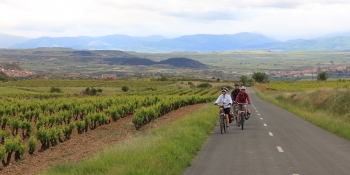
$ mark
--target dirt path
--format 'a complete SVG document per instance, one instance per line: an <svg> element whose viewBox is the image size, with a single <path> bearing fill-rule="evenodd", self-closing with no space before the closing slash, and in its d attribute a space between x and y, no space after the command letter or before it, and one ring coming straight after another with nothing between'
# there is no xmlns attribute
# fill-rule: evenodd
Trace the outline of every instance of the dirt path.
<svg viewBox="0 0 350 175"><path fill-rule="evenodd" d="M93 131L89 131L81 135L77 134L76 129L71 139L54 147L49 148L43 152L37 152L40 148L41 144L39 144L33 156L31 156L27 153L25 154L23 159L18 162L13 162L7 167L2 167L0 174L8 175L19 174L35 174L45 169L49 166L62 162L76 162L86 158L92 155L100 152L105 148L121 142L132 137L136 134L142 133L154 128L166 125L185 116L193 112L205 104L197 104L195 105L187 106L171 112L159 118L154 122L152 122L139 130L136 130L132 122L132 116L125 117L120 119L116 122L112 122L109 124L99 127Z"/></svg>

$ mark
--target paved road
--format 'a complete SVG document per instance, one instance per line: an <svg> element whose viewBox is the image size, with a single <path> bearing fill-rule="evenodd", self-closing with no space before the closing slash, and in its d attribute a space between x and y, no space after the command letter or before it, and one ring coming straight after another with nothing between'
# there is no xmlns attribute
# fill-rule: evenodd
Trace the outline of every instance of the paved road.
<svg viewBox="0 0 350 175"><path fill-rule="evenodd" d="M252 113L251 117L245 124L245 128L243 131L235 125L231 125L229 133L224 134L220 134L219 127L215 129L194 160L191 166L185 171L184 175L214 175L221 174L226 175L230 174L249 175L350 175L350 142L326 131L300 118L285 110L268 103L262 100L254 93L252 89L248 89L252 103L249 107Z"/></svg>

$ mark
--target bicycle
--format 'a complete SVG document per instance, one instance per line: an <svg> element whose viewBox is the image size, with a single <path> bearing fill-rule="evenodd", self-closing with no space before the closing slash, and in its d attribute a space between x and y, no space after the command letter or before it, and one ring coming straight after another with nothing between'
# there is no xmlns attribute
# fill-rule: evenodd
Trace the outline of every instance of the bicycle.
<svg viewBox="0 0 350 175"><path fill-rule="evenodd" d="M240 113L240 124L243 131L244 129L244 123L246 119L247 116L246 115L245 110L241 110ZM236 107L237 114L236 117L236 122L238 125L237 121L238 111L238 107ZM245 105L248 103L237 103L237 105Z"/></svg>
<svg viewBox="0 0 350 175"><path fill-rule="evenodd" d="M228 132L226 130L226 117L224 112L223 111L220 115L220 117L219 121L221 134ZM216 105L219 106L221 105Z"/></svg>

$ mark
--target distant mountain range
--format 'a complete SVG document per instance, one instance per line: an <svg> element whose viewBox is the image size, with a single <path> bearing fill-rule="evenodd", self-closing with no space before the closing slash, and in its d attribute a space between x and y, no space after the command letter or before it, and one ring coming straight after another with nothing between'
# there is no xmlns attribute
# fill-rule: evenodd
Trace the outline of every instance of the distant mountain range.
<svg viewBox="0 0 350 175"><path fill-rule="evenodd" d="M170 39L157 35L145 37L135 37L124 35L112 35L97 37L80 36L78 37L43 37L32 39L22 37L0 34L0 48L27 48L50 47L67 47L75 49L100 50L120 50L133 51L156 52L170 52L177 51L200 52L223 51L248 50L295 50L350 50L350 32L336 33L315 39L307 40L301 39L282 42L265 36L260 34L244 32L230 35L216 35L208 34L188 35Z"/></svg>
<svg viewBox="0 0 350 175"><path fill-rule="evenodd" d="M8 48L16 44L22 43L26 42L30 40L30 38L29 38L18 36L9 35L0 33L0 48Z"/></svg>

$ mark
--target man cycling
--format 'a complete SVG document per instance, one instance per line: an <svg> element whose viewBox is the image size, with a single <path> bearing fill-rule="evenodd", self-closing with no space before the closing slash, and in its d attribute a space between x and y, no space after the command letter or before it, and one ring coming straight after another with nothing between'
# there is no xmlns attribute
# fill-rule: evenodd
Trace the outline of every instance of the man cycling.
<svg viewBox="0 0 350 175"><path fill-rule="evenodd" d="M215 106L216 105L219 103L221 103L219 114L219 115L223 112L225 113L226 121L226 127L228 132L229 128L229 117L230 109L232 104L232 100L230 95L227 94L228 90L225 86L222 90L222 93L215 102Z"/></svg>
<svg viewBox="0 0 350 175"><path fill-rule="evenodd" d="M238 111L237 124L239 128L240 124L240 111L244 109L245 110L245 114L248 116L247 110L247 106L246 104L248 100L248 104L251 104L250 99L248 93L246 93L246 88L247 87L243 86L242 85L241 90L237 95L237 96L235 100L235 102L239 103L243 103L242 104L238 104L237 109L238 107ZM248 120L248 117L246 117L246 120Z"/></svg>
<svg viewBox="0 0 350 175"><path fill-rule="evenodd" d="M232 104L233 108L233 114L236 110L236 107L237 105L235 101L235 100L237 96L240 91L239 84L235 84L234 86L235 88L231 93L232 100L233 102L233 106Z"/></svg>

